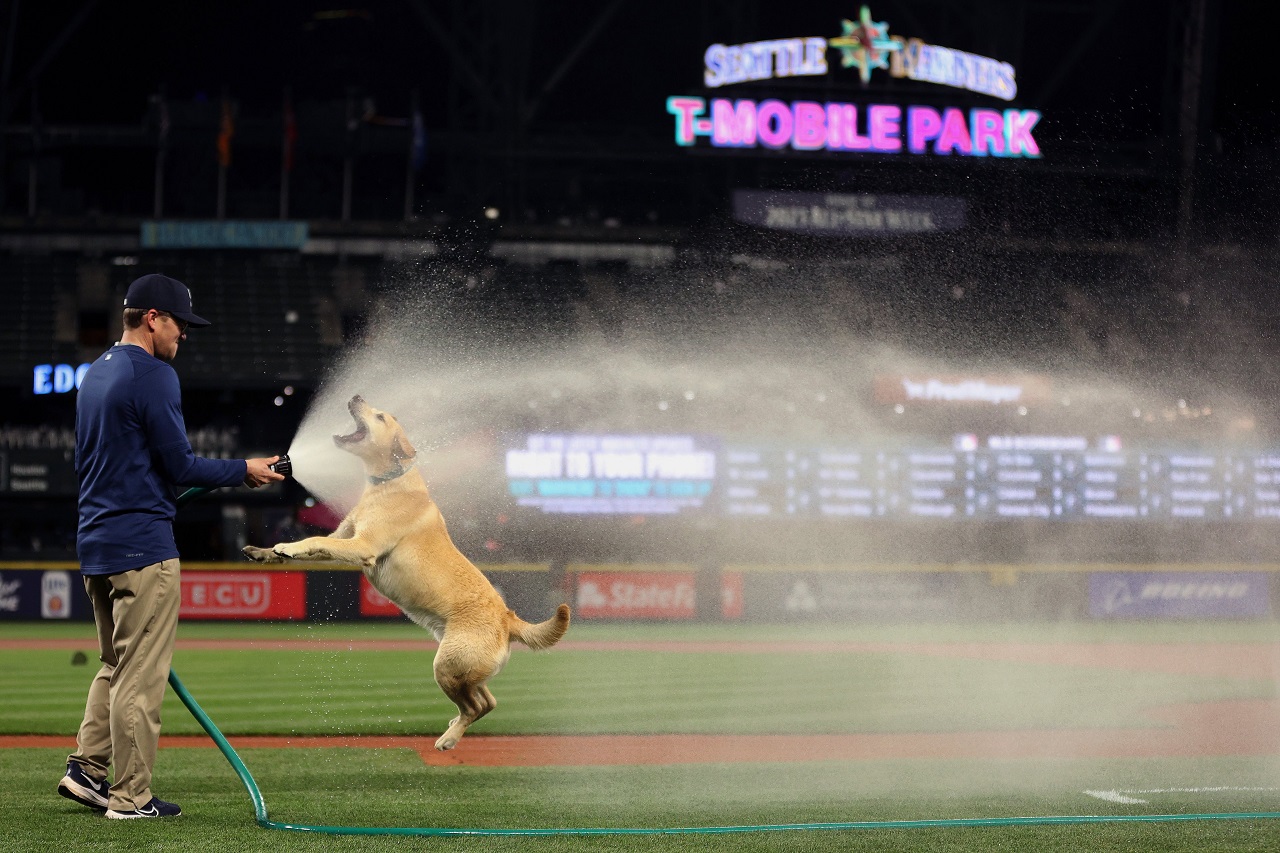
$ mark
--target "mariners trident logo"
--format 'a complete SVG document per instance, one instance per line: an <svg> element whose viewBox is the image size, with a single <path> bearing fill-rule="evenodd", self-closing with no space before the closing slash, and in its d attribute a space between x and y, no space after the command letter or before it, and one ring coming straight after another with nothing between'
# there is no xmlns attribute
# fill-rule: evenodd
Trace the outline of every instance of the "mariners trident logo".
<svg viewBox="0 0 1280 853"><path fill-rule="evenodd" d="M926 42L919 38L890 35L888 21L874 21L868 6L861 6L857 20L842 19L840 35L829 38L817 36L774 39L734 45L712 44L705 52L704 85L712 89L735 84L792 77L823 76L829 74L828 53L839 53L839 68L857 70L863 86L871 82L872 72L878 69L887 72L891 77L963 89L1008 101L1017 95L1016 70L1008 62Z"/></svg>
<svg viewBox="0 0 1280 853"><path fill-rule="evenodd" d="M892 52L903 50L904 39L888 36L889 26L887 22L872 22L868 6L862 6L858 22L842 20L842 36L828 40L828 46L836 48L841 52L841 68L857 67L863 84L870 83L872 69L889 69L889 59Z"/></svg>
<svg viewBox="0 0 1280 853"><path fill-rule="evenodd" d="M1042 152L1032 133L1042 115L1035 109L999 109L971 102L949 105L852 102L844 99L784 101L776 97L713 97L678 95L667 98L666 111L675 118L675 144L688 147L703 139L720 148L758 148L860 153L1018 158L1039 158ZM842 20L842 34L831 38L812 36L768 40L732 45L712 44L705 50L703 84L708 90L775 79L825 76L831 71L827 59L839 53L841 69L856 69L864 88L870 84L874 70L881 69L894 78L961 89L1009 102L1017 97L1016 69L1008 62L889 33L889 23L874 20L868 6L862 6L857 20ZM836 92L831 86L824 93L829 97Z"/></svg>

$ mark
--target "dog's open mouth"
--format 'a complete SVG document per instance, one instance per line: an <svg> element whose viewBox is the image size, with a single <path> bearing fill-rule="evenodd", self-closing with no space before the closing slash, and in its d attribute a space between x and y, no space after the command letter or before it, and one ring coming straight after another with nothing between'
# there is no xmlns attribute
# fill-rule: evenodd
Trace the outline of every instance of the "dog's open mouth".
<svg viewBox="0 0 1280 853"><path fill-rule="evenodd" d="M364 405L362 398L357 394L348 405L349 411L356 424L356 430L347 435L334 435L335 444L339 445L355 443L360 441L368 436L368 428L365 420L360 412Z"/></svg>
<svg viewBox="0 0 1280 853"><path fill-rule="evenodd" d="M358 420L356 430L350 434L344 435L334 435L334 439L335 443L341 445L355 443L364 439L368 433L367 427L363 420Z"/></svg>

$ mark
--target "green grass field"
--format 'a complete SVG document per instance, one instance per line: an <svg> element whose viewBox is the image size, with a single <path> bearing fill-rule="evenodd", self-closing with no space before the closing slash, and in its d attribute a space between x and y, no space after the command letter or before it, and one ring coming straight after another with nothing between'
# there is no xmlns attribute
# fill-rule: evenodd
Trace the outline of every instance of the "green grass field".
<svg viewBox="0 0 1280 853"><path fill-rule="evenodd" d="M1275 698L1277 678L1125 671L1100 667L941 657L913 653L908 643L1118 643L1277 644L1280 627L1271 623L1170 623L1123 625L1035 626L574 626L573 641L890 642L904 648L869 652L705 653L567 647L544 653L517 652L493 686L500 708L473 728L457 751L486 734L749 734L1018 732L1061 729L1146 733L1163 725L1148 712L1166 705ZM241 749L241 756L262 790L272 819L293 824L380 827L544 828L555 827L675 827L1075 815L1197 814L1280 811L1280 751L1274 745L1248 754L1142 758L1005 755L756 763L746 754L737 763L552 767L428 767L414 749ZM766 832L748 834L450 839L372 836L340 838L264 830L255 825L250 799L225 759L215 749L163 748L156 770L156 793L184 805L179 821L111 823L53 793L67 750L47 748L0 748L6 797L0 798L0 848L230 850L342 848L388 850L443 843L484 849L597 850L1280 850L1280 819ZM431 650L182 648L181 640L214 639L333 641L422 640L423 633L409 625L228 625L184 623L173 668L226 735L438 734L453 711L430 679ZM73 735L94 664L90 625L0 624L0 734ZM73 666L74 647L6 649L5 640L83 638L90 665ZM163 712L165 734L201 732L183 705L170 693ZM1149 791L1146 804L1122 804L1089 797L1086 791Z"/></svg>

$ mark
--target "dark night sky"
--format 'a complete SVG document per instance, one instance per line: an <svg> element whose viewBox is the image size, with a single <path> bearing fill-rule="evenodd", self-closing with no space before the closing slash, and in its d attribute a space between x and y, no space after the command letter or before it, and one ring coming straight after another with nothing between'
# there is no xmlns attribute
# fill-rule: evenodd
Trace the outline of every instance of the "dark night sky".
<svg viewBox="0 0 1280 853"><path fill-rule="evenodd" d="M40 109L45 123L137 123L145 113L147 96L163 84L173 100L216 96L226 87L248 115L277 111L284 85L292 85L298 99L337 100L352 83L373 95L386 114L405 114L410 90L421 90L429 128L442 128L449 67L444 52L406 0L368 0L351 6L349 17L317 20L313 14L341 4L318 2L271 3L243 0L195 4L139 0L128 3L97 2L85 22L46 68L38 84ZM663 97L698 91L703 50L712 39L732 42L803 35L837 35L840 18L856 17L859 3L758 4L747 31L738 31L699 4L669 0L625 3L545 104L538 118L547 123L649 124L666 132ZM1124 0L1048 103L1022 103L1045 111L1045 130L1051 122L1064 137L1136 139L1162 134L1161 94L1169 82L1169 2ZM1280 77L1263 51L1251 46L1258 26L1251 2L1229 0L1220 4L1219 35L1209 54L1218 58L1208 102L1212 126L1234 145L1271 145L1277 135L1273 93ZM1021 93L1030 98L1059 67L1077 36L1094 22L1091 16L1033 2L1025 22L1022 55L1016 62ZM605 4L566 0L557 3L523 4L531 16L524 23L532 88L539 88ZM26 0L20 4L12 83L21 84L38 57L83 4ZM953 43L929 28L940 16L957 15L954 3L871 3L873 18L890 21L894 34L938 39L936 43L984 54L981 44ZM29 99L15 104L14 121L27 120ZM500 57L476 56L475 63L513 61L505 50ZM6 22L14 4L2 4Z"/></svg>

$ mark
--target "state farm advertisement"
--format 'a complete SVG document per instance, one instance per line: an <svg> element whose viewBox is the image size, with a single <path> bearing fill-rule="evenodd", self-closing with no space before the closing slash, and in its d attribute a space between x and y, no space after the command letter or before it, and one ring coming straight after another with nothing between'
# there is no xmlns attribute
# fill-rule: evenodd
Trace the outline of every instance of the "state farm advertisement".
<svg viewBox="0 0 1280 853"><path fill-rule="evenodd" d="M184 619L210 619L245 620L268 619L293 620L306 618L306 581L304 572L192 572L182 573L180 617Z"/></svg>
<svg viewBox="0 0 1280 853"><path fill-rule="evenodd" d="M582 572L577 575L576 615L585 619L630 619L685 620L696 618L695 576L693 572Z"/></svg>

